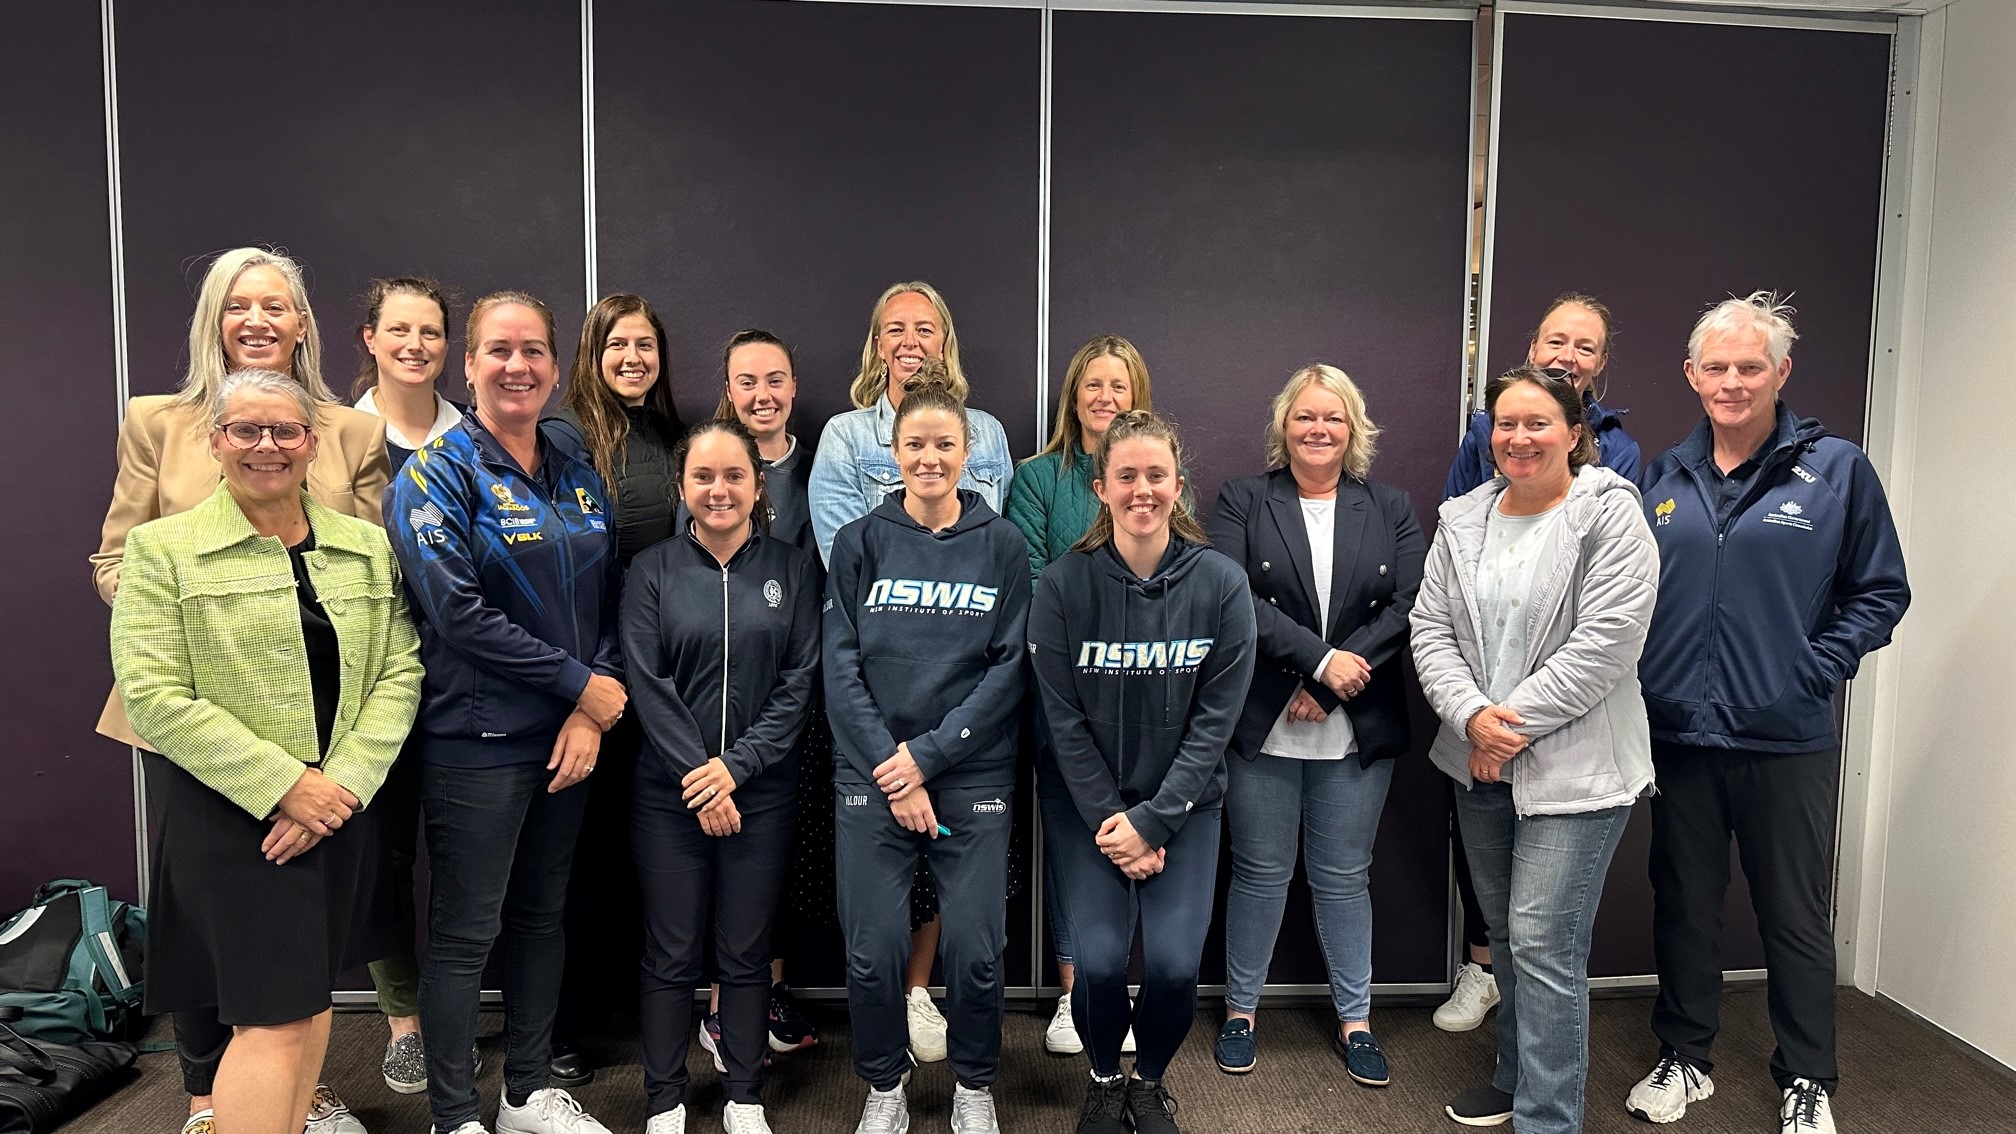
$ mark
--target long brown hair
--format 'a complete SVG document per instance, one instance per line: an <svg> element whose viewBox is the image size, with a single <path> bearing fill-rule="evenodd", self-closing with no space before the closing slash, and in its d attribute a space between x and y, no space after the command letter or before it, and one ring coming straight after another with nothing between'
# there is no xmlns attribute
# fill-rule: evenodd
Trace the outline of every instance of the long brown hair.
<svg viewBox="0 0 2016 1134"><path fill-rule="evenodd" d="M1151 383L1145 361L1136 347L1126 338L1116 335L1099 335L1084 343L1070 360L1059 399L1053 431L1048 442L1031 460L1053 453L1062 454L1067 470L1075 462L1077 453L1085 451L1084 437L1076 406L1079 389L1086 371L1095 359L1109 356L1118 358L1127 369L1130 383L1131 409L1152 411Z"/></svg>
<svg viewBox="0 0 2016 1134"><path fill-rule="evenodd" d="M623 444L631 427L623 403L602 378L601 357L606 340L618 321L630 315L644 315L656 336L660 370L658 379L644 397L645 412L656 416L667 433L676 437L686 432L672 399L665 327L657 314L642 297L629 293L613 293L600 300L586 315L563 403L575 415L597 471L612 495L624 471Z"/></svg>
<svg viewBox="0 0 2016 1134"><path fill-rule="evenodd" d="M1120 442L1137 438L1160 440L1168 446L1178 473L1187 464L1179 437L1172 423L1148 410L1131 410L1115 416L1092 456L1095 483L1105 481L1111 450ZM1211 541L1180 490L1173 503L1170 524L1172 534L1192 544L1208 546ZM1090 552L1111 543L1114 537L1114 523L1110 508L1102 498L1098 514L1087 532L1070 550Z"/></svg>

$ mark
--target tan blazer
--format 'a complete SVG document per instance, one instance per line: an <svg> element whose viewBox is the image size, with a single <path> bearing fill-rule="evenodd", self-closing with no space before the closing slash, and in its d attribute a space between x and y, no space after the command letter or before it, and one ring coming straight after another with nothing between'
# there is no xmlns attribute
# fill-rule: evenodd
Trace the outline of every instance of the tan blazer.
<svg viewBox="0 0 2016 1134"><path fill-rule="evenodd" d="M140 524L191 509L211 496L222 479L200 411L177 404L173 395L154 395L131 398L117 442L118 469L98 552L91 556L95 587L109 606L117 592L127 533ZM319 406L316 426L318 451L306 481L310 496L332 510L382 525L381 502L390 474L382 419L347 407ZM126 743L145 746L130 727L115 689L98 723L97 732Z"/></svg>

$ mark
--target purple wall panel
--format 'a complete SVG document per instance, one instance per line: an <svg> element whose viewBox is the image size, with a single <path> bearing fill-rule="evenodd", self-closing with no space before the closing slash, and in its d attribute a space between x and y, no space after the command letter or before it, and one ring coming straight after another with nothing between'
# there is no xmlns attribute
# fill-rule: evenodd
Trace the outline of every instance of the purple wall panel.
<svg viewBox="0 0 2016 1134"><path fill-rule="evenodd" d="M1801 336L1785 398L1797 413L1819 416L1836 434L1859 440L1863 431L1884 161L1891 36L1879 34L1520 14L1503 17L1489 361L1492 374L1522 362L1528 336L1549 298L1568 289L1595 293L1613 308L1619 328L1604 400L1631 411L1626 421L1649 461L1683 438L1702 416L1681 369L1691 323L1712 302L1761 287L1794 293ZM1652 973L1647 817L1642 806L1613 864L1594 940L1592 974ZM1761 966L1763 958L1740 869L1735 871L1724 919L1724 966L1731 969Z"/></svg>
<svg viewBox="0 0 2016 1134"><path fill-rule="evenodd" d="M1073 351L1095 333L1123 333L1141 348L1153 377L1156 408L1182 424L1198 498L1207 510L1224 478L1260 471L1268 403L1295 368L1317 360L1340 365L1360 384L1384 433L1374 477L1408 490L1429 524L1447 462L1461 395L1473 28L1462 21L1061 12L1054 15L1050 371L1054 397ZM1376 979L1382 982L1444 980L1447 931L1447 782L1416 755L1402 760L1386 810L1373 871ZM1276 951L1272 981L1319 984L1327 978L1299 883ZM1206 953L1206 981L1221 980L1223 951L1215 936Z"/></svg>
<svg viewBox="0 0 2016 1134"><path fill-rule="evenodd" d="M10 345L10 363L0 381L0 457L8 483L30 487L7 554L8 601L0 607L0 687L8 690L10 724L0 815L0 917L24 905L36 885L53 877L81 876L106 884L122 899L137 897L130 750L92 732L112 679L105 644L109 613L91 586L87 556L95 550L112 479L111 460L117 426L100 27L95 4L27 5L9 13L10 37L0 78L0 232L0 333Z"/></svg>

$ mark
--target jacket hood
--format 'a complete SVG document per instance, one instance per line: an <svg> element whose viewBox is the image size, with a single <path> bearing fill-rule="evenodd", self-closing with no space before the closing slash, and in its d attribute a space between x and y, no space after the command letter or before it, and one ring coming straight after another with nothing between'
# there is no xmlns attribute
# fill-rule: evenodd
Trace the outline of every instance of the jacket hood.
<svg viewBox="0 0 2016 1134"><path fill-rule="evenodd" d="M1809 451L1823 438L1832 435L1817 418L1799 418L1780 400L1776 406L1776 423L1766 451L1767 459L1789 451L1794 454ZM1713 459L1713 423L1704 416L1687 438L1675 448L1675 457L1684 465L1697 472Z"/></svg>
<svg viewBox="0 0 2016 1134"><path fill-rule="evenodd" d="M1109 542L1092 559L1106 575L1125 584L1137 592L1146 593L1161 591L1188 575L1197 564L1206 548L1202 545L1191 543L1172 533L1169 544L1152 575L1145 579L1137 576L1120 555L1115 544Z"/></svg>
<svg viewBox="0 0 2016 1134"><path fill-rule="evenodd" d="M892 492L870 513L871 517L940 539L949 539L977 529L1000 517L979 493L963 488L957 490L961 511L957 520L949 527L935 532L929 530L909 515L902 505L908 490L904 488Z"/></svg>
<svg viewBox="0 0 2016 1134"><path fill-rule="evenodd" d="M1640 498L1639 490L1631 481L1602 466L1590 464L1577 471L1562 505L1570 517L1584 517L1592 512L1605 494L1621 492L1629 494L1635 504ZM1500 495L1510 486L1502 477L1485 482L1466 494L1444 501L1437 512L1443 524L1456 528L1482 527Z"/></svg>

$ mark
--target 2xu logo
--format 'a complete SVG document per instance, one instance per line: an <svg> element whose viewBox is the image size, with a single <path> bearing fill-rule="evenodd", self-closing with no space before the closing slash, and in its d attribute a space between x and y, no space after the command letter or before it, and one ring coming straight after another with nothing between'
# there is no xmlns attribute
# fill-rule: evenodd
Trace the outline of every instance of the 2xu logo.
<svg viewBox="0 0 2016 1134"><path fill-rule="evenodd" d="M871 586L864 605L869 607L884 606L925 607L952 610L965 610L985 613L995 610L999 589L970 582L906 579L877 579Z"/></svg>
<svg viewBox="0 0 2016 1134"><path fill-rule="evenodd" d="M1210 652L1215 639L1206 638L1145 642L1111 642L1083 641L1077 663L1082 668L1127 669L1165 669L1173 667L1193 667L1201 665Z"/></svg>

